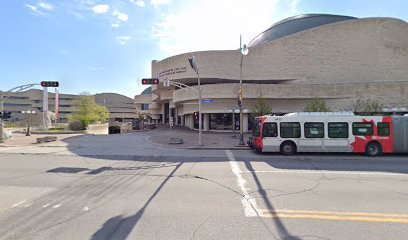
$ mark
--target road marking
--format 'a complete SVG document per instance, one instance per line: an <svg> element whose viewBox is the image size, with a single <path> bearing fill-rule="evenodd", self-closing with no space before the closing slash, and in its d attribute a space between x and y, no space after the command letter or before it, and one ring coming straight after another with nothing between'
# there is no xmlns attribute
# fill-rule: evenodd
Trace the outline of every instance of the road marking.
<svg viewBox="0 0 408 240"><path fill-rule="evenodd" d="M256 200L250 196L248 192L248 188L246 186L246 181L242 176L241 174L242 172L238 164L235 160L235 158L233 154L230 150L225 150L233 173L236 177L237 184L243 194L243 198L241 199L246 217L252 217L261 216L263 215L262 211L260 211L257 205Z"/></svg>
<svg viewBox="0 0 408 240"><path fill-rule="evenodd" d="M58 204L52 207L53 208L58 208L62 205L60 204Z"/></svg>
<svg viewBox="0 0 408 240"><path fill-rule="evenodd" d="M44 208L45 208L49 206L51 204L49 203L46 204L41 207Z"/></svg>
<svg viewBox="0 0 408 240"><path fill-rule="evenodd" d="M347 221L352 221L373 222L396 223L408 223L408 214L382 213L356 212L340 212L322 211L300 210L286 210L288 209L272 210L262 209L263 217L276 218L289 218L312 219L328 220Z"/></svg>
<svg viewBox="0 0 408 240"><path fill-rule="evenodd" d="M356 172L350 171L337 171L317 170L257 170L253 171L245 170L246 171L242 171L242 173L253 173L251 172L258 173L287 173L308 174L329 174L350 175L374 175L395 176L408 176L408 172L407 174L403 173L399 173L379 172L368 172L354 171Z"/></svg>
<svg viewBox="0 0 408 240"><path fill-rule="evenodd" d="M22 200L24 201L21 201L12 205L13 208L25 203L27 200Z"/></svg>

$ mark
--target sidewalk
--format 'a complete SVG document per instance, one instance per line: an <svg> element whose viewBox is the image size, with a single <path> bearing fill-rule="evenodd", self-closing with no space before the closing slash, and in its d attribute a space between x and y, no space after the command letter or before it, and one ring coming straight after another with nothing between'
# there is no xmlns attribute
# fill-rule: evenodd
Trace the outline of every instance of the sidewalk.
<svg viewBox="0 0 408 240"><path fill-rule="evenodd" d="M149 143L164 147L176 148L189 149L209 149L220 150L237 149L248 150L250 149L246 143L251 133L244 133L244 141L245 145L243 146L238 145L239 143L239 131L236 132L236 137L234 138L232 132L202 132L202 140L203 146L198 146L198 131L182 128L176 128L171 130L165 127L161 127L149 132L149 135L144 139ZM170 138L175 138L183 138L183 144L169 144Z"/></svg>
<svg viewBox="0 0 408 240"><path fill-rule="evenodd" d="M61 141L61 140L73 137L81 136L85 134L31 134L31 136L26 136L25 134L19 133L13 133L13 137L11 139L7 139L4 143L0 143L0 148L3 147L13 147L30 146L34 144L41 145L36 142L36 139L40 137L51 136L55 136L57 137L57 141L45 143L45 144L56 144L56 143Z"/></svg>

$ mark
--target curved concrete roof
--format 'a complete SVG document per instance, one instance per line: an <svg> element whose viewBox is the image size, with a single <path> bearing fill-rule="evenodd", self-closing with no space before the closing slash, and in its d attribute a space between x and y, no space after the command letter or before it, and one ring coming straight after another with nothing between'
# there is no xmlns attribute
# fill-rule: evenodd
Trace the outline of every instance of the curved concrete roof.
<svg viewBox="0 0 408 240"><path fill-rule="evenodd" d="M270 42L276 39L280 38L302 31L317 27L328 24L348 20L352 20L357 18L354 17L337 15L321 14L303 14L284 19L276 23L253 39L249 44L250 47L260 46Z"/></svg>

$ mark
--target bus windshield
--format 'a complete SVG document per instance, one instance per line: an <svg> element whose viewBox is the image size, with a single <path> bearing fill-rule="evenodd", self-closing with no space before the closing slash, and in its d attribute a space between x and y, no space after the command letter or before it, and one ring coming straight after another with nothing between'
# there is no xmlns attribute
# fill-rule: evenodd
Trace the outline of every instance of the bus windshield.
<svg viewBox="0 0 408 240"><path fill-rule="evenodd" d="M253 136L256 137L260 136L260 129L261 123L261 119L257 118L256 118L253 124L252 133Z"/></svg>

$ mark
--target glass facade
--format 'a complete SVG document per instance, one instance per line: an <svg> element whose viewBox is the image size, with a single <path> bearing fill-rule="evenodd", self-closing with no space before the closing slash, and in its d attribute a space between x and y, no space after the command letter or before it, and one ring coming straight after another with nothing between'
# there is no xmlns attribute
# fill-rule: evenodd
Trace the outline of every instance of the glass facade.
<svg viewBox="0 0 408 240"><path fill-rule="evenodd" d="M231 113L212 113L209 118L210 122L209 127L210 125L210 130L232 130L233 128L233 114ZM234 114L235 116L235 129L239 131L239 114Z"/></svg>

